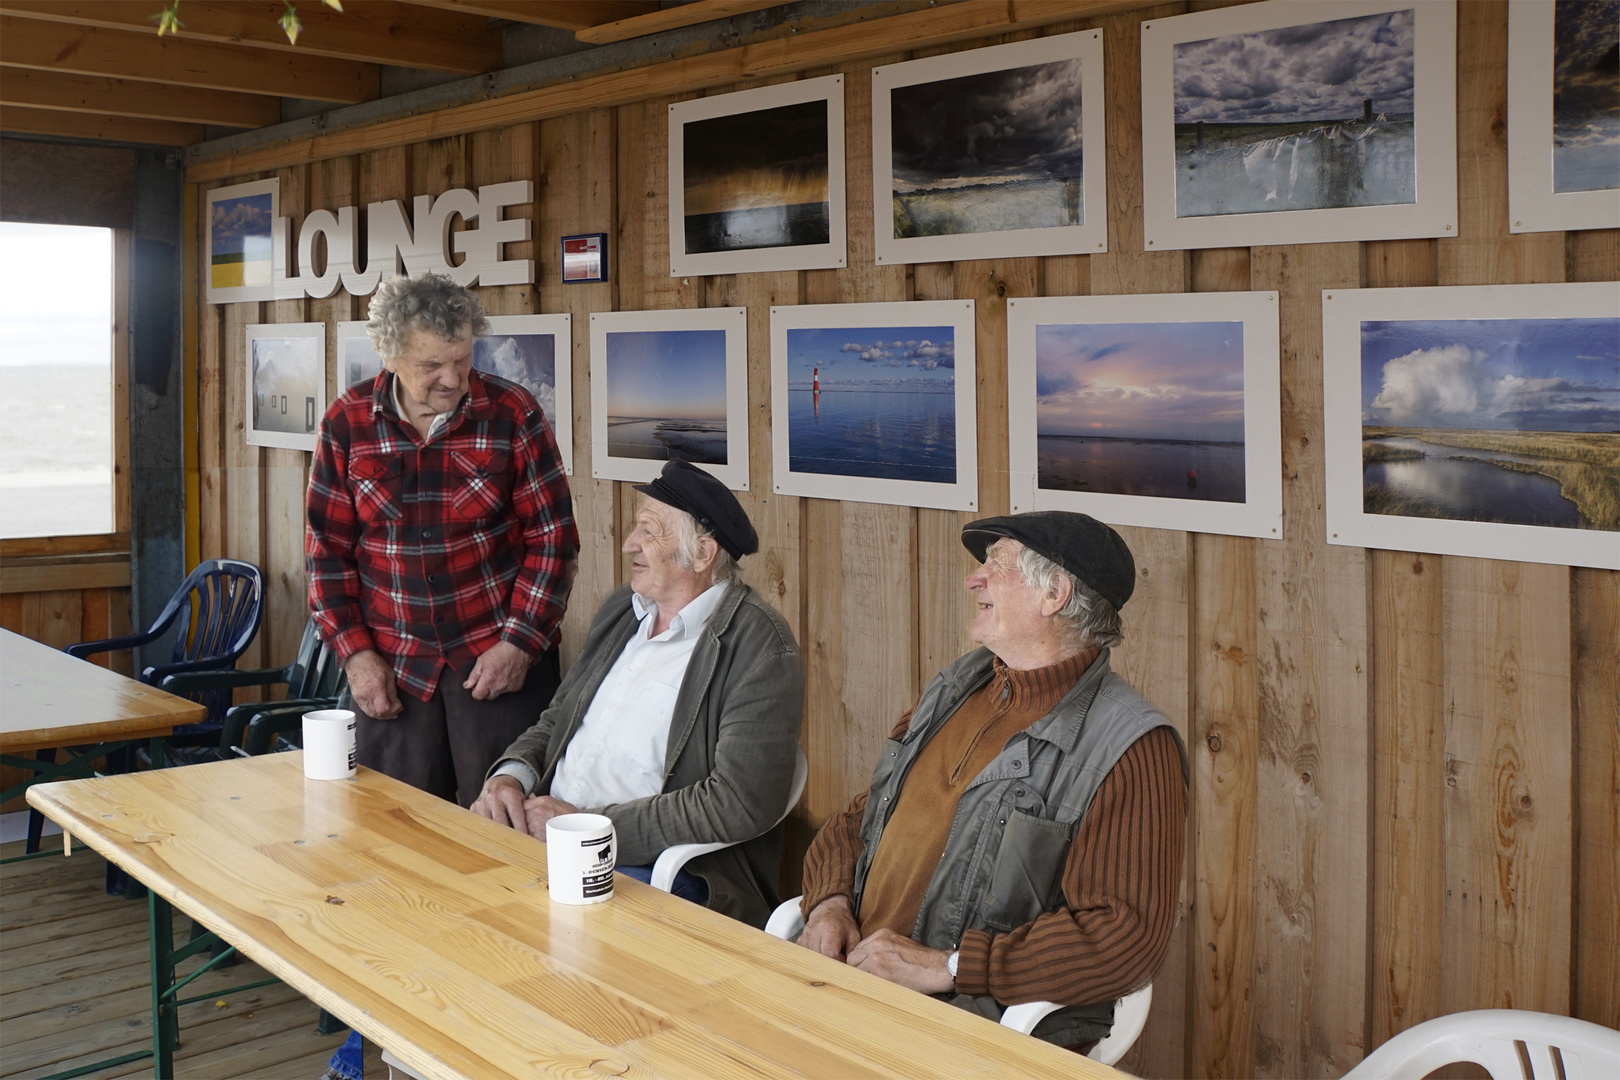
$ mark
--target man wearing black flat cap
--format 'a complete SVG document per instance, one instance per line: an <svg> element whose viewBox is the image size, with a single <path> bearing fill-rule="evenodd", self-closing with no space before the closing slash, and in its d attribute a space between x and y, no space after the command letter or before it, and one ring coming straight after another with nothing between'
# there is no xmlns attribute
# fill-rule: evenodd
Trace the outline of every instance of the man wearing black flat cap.
<svg viewBox="0 0 1620 1080"><path fill-rule="evenodd" d="M1109 1032L1115 1000L1151 981L1166 953L1176 918L1186 816L1186 762L1179 735L1164 716L1109 669L1110 649L1122 641L1119 611L1134 590L1135 563L1122 538L1108 526L1080 513L1042 512L972 521L963 529L963 544L983 564L965 580L978 605L971 634L983 647L947 665L893 730L867 790L824 826L806 854L801 945L996 1020L1009 1005L1048 1000L1062 1007L1042 1019L1034 1035L1083 1052Z"/></svg>
<svg viewBox="0 0 1620 1080"><path fill-rule="evenodd" d="M558 814L583 810L610 816L618 832L618 869L646 881L660 851L675 844L725 842L737 845L689 861L672 891L746 922L762 926L776 900L783 816L795 767L804 690L803 660L786 621L736 576L736 560L758 550L757 533L725 484L689 462L671 460L653 482L636 488L648 496L622 549L631 556L631 581L608 596L596 616L582 651L536 724L513 743L492 769L473 810L544 840L546 821Z"/></svg>

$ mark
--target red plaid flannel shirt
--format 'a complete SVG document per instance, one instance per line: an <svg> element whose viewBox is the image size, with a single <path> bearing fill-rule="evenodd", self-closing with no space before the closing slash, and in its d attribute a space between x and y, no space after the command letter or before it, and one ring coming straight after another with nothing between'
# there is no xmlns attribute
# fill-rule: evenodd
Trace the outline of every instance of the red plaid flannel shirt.
<svg viewBox="0 0 1620 1080"><path fill-rule="evenodd" d="M473 371L469 389L444 431L428 443L395 411L390 373L348 389L329 409L322 424L308 489L306 551L311 609L323 636L341 658L372 648L391 660L400 685L422 701L432 697L444 664L468 678L477 657L497 641L509 641L533 658L554 643L565 608L579 542L572 516L571 497L553 434L529 392L511 382Z"/></svg>

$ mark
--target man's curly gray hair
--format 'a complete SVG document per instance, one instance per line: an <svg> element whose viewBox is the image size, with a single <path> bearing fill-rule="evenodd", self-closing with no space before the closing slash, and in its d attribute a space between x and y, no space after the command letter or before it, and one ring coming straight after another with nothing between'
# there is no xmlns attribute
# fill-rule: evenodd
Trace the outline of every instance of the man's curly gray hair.
<svg viewBox="0 0 1620 1080"><path fill-rule="evenodd" d="M413 331L421 328L451 341L488 334L488 323L477 295L445 275L427 273L415 278L397 276L381 285L371 300L366 331L378 353L385 360L395 359L404 352Z"/></svg>
<svg viewBox="0 0 1620 1080"><path fill-rule="evenodd" d="M1122 644L1124 635L1120 615L1111 603L1062 567L1026 546L1021 546L1018 555L1019 574L1025 584L1045 595L1053 590L1060 574L1072 585L1070 598L1055 616L1075 646L1082 648L1112 648Z"/></svg>

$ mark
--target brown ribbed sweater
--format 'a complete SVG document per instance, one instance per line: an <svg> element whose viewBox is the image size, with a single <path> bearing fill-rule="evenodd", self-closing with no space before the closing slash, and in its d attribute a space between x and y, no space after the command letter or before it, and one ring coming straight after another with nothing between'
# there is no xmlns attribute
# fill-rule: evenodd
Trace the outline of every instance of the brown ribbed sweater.
<svg viewBox="0 0 1620 1080"><path fill-rule="evenodd" d="M958 992L989 995L1006 1005L1043 999L1076 1006L1118 998L1150 980L1163 960L1175 922L1184 851L1186 790L1174 735L1155 728L1126 751L1102 783L1071 844L1061 883L1066 906L1004 934L968 930L959 944ZM1013 716L1025 716L1050 695L1063 664L1035 672L1011 672L997 661L991 683L968 698L919 755L906 781L867 880L859 919L864 937L883 924L909 936L923 894L940 857L961 788L997 754L1010 736L1039 719L1078 680L1091 656L1078 669L1061 671L1063 683L1046 707L1003 736L999 734ZM859 829L868 796L862 791L845 812L830 819L815 838L806 856L803 909L807 913L830 896L852 893L854 867L862 849ZM962 766L955 790L928 792L960 762ZM933 844L920 817L938 819L939 841ZM897 739L909 728L909 711L890 736ZM976 767L962 756L981 757L988 748L988 757Z"/></svg>

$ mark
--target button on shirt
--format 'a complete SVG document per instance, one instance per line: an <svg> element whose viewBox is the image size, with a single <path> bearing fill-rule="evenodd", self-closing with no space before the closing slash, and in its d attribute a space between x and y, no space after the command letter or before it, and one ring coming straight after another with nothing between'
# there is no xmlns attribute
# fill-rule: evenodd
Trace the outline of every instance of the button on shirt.
<svg viewBox="0 0 1620 1080"><path fill-rule="evenodd" d="M667 746L676 698L698 639L728 586L725 582L709 588L681 609L664 633L650 637L658 607L637 594L631 600L640 625L604 679L556 770L549 794L578 807L602 807L660 794L664 789ZM535 778L518 775L529 791Z"/></svg>

